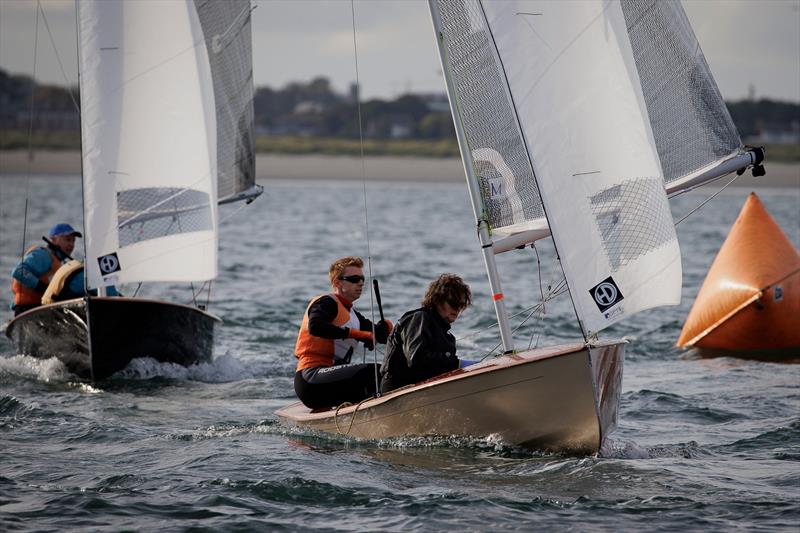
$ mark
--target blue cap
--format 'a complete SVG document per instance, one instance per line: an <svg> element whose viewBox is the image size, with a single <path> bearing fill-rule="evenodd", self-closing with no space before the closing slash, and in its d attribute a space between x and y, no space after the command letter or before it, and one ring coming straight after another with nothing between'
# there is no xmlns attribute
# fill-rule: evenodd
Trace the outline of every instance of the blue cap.
<svg viewBox="0 0 800 533"><path fill-rule="evenodd" d="M66 223L59 223L52 227L49 232L49 237L51 238L64 235L75 235L82 238L82 234L74 229L72 226Z"/></svg>

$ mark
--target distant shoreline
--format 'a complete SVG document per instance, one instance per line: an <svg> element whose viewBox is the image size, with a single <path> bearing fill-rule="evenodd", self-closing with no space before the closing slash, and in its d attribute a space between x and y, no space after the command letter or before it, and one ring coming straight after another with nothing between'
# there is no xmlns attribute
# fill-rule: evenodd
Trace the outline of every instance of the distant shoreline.
<svg viewBox="0 0 800 533"><path fill-rule="evenodd" d="M370 180L401 181L459 182L463 180L463 167L459 158L437 158L382 156L367 156L362 163L361 158L350 156L256 154L256 171L258 180L361 180L364 175ZM29 165L26 151L0 151L0 175L55 174L78 175L81 169L80 154L76 151L37 151ZM791 187L800 188L800 163L780 163L766 161L767 176L754 179L749 172L735 182L736 187Z"/></svg>

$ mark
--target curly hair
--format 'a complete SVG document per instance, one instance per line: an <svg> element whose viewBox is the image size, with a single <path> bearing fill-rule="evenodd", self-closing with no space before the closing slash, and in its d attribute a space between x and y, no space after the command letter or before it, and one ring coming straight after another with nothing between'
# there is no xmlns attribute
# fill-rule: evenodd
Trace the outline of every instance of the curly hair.
<svg viewBox="0 0 800 533"><path fill-rule="evenodd" d="M348 256L336 260L331 265L329 271L329 279L332 285L334 281L344 274L345 269L350 266L361 268L363 268L363 261L360 257Z"/></svg>
<svg viewBox="0 0 800 533"><path fill-rule="evenodd" d="M432 308L439 304L446 303L455 309L462 310L471 305L472 301L470 288L459 276L451 273L445 273L430 283L425 295L422 300L422 307L427 308Z"/></svg>

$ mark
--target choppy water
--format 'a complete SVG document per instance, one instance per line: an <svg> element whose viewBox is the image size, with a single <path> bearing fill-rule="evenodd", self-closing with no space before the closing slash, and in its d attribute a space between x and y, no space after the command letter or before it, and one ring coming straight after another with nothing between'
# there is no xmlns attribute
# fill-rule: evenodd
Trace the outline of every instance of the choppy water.
<svg viewBox="0 0 800 533"><path fill-rule="evenodd" d="M800 366L729 358L703 359L672 347L695 294L748 191L727 191L678 227L684 258L684 298L681 306L642 313L606 333L629 338L619 429L600 457L569 457L532 453L489 440L438 438L364 442L280 428L272 412L292 400L293 342L307 298L326 289L326 269L331 260L345 254L366 255L362 183L268 183L265 196L242 211L223 210L220 275L213 288L210 310L224 318L214 363L188 369L141 360L107 382L92 386L76 382L57 361L39 361L18 354L3 336L0 347L0 530L362 530L658 530L796 530L800 515ZM386 315L394 319L417 303L428 281L443 271L457 271L472 285L476 303L455 325L462 355L485 354L497 343L493 314L464 186L460 184L367 184L372 270L381 281ZM29 244L58 220L79 223L80 189L78 178L37 177L30 180ZM4 177L0 183L0 272L8 273L21 252L25 180ZM498 258L511 313L522 313L539 298L539 275L532 250L507 253ZM548 305L547 322L529 321L516 333L518 347L577 339L569 300L563 298ZM764 189L760 197L796 245L800 242L800 190ZM190 301L188 286L157 286L143 293ZM552 250L541 244L543 284L556 282ZM676 219L704 199L694 193L672 201ZM359 307L369 315L369 300L364 296ZM0 323L12 316L3 308Z"/></svg>

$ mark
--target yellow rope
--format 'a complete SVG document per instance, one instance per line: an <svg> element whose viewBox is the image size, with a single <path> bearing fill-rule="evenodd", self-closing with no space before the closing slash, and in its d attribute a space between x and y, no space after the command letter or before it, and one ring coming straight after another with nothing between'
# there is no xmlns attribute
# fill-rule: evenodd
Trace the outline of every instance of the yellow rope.
<svg viewBox="0 0 800 533"><path fill-rule="evenodd" d="M337 406L334 417L334 420L338 434L345 436L348 436L352 428L355 418L356 414L363 403L371 399L373 399L370 397L361 401L357 404L355 409L352 414L350 422L346 432L342 433L338 423L338 415L340 408L351 406L354 405L350 402L344 402L338 406Z"/></svg>

